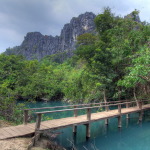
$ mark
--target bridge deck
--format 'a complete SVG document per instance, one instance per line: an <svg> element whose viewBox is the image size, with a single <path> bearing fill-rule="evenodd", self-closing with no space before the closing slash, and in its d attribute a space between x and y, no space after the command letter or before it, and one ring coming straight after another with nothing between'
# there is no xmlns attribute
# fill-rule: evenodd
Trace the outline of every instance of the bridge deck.
<svg viewBox="0 0 150 150"><path fill-rule="evenodd" d="M116 110L110 110L107 112L108 111L93 113L91 115L91 121L87 120L87 115L81 115L77 117L72 117L57 119L46 121L42 121L41 123L40 130L55 129L63 128L68 126L81 124L85 124L87 123L96 121L105 119L112 118L119 116L120 116L119 112L118 114L118 109L114 109ZM0 140L10 138L23 136L27 135L32 134L35 132L35 123L30 123L26 125L21 125L8 127L2 128L0 130ZM142 111L137 107L131 107L129 108L122 108L121 111L121 115L127 114ZM148 105L143 105L142 110L150 109L150 104L146 104Z"/></svg>

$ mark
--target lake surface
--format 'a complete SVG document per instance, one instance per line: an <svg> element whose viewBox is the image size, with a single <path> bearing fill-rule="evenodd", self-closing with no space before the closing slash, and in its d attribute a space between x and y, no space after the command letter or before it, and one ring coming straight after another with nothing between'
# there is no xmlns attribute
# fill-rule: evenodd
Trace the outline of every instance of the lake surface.
<svg viewBox="0 0 150 150"><path fill-rule="evenodd" d="M77 128L77 133L75 137L72 132L72 127L68 127L60 130L55 131L56 133L60 133L55 140L56 141L67 149L70 150L74 147L78 150L131 150L150 150L150 111L145 111L142 123L138 123L138 113L131 114L129 120L126 119L125 116L126 115L122 116L122 127L120 130L118 127L118 122L117 118L115 118L109 119L109 124L107 127L104 123L104 121L99 121L92 123L91 124L91 136L87 141L86 136L86 132L85 134L86 129L84 125L79 125ZM60 106L65 105L67 104L57 101L53 102L38 102L31 104L31 103L26 106L31 108L36 107L45 107ZM48 115L44 117L45 119L50 118L61 118L66 117L73 116L73 112L61 112L63 113L58 113L50 115ZM83 111L79 113L81 114L86 113Z"/></svg>

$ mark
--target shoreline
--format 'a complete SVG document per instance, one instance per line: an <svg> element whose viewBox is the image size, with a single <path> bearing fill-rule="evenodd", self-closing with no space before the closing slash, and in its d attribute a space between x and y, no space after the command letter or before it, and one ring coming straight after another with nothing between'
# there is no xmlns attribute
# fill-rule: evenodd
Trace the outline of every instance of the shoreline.
<svg viewBox="0 0 150 150"><path fill-rule="evenodd" d="M12 150L10 149L17 150L27 150L32 138L33 137L20 137L16 138L12 138L10 139L0 140L0 142L1 150L9 150L7 149ZM39 141L36 145L36 146L31 147L31 150L48 150L46 149L55 150L64 150L66 149L59 145L58 145L54 142L51 141L44 137L41 137ZM0 120L0 128L8 127L10 126L14 126L14 124L9 122L5 120Z"/></svg>

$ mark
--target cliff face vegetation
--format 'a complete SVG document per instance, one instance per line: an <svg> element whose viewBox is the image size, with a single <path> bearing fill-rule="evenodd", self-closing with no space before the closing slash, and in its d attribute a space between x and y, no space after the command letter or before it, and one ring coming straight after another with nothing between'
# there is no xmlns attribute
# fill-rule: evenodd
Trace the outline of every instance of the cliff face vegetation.
<svg viewBox="0 0 150 150"><path fill-rule="evenodd" d="M138 15L138 11L134 11L129 15L124 18L114 16L110 9L108 7L103 13L95 16L91 14L91 18L94 18L95 25L93 25L89 29L90 33L96 27L96 34L88 33L83 30L82 34L76 34L76 48L75 46L69 55L73 57L68 58L69 51L67 51L67 57L65 53L50 55L45 56L47 57L41 58L45 55L38 55L39 61L36 59L28 60L19 55L10 55L0 54L0 92L1 96L0 103L0 111L2 115L11 120L14 120L15 116L20 115L18 108L15 104L15 99L40 99L45 98L51 100L63 99L70 100L75 103L79 103L93 101L101 101L109 99L113 100L120 99L129 99L133 98L135 99L150 98L150 27L147 23L140 22ZM28 45L27 50L23 49L22 52L26 58L30 59L34 53L27 55L27 52L34 50L32 48L34 44L40 45L42 40L47 38L39 33L28 33L22 45L24 45L27 41ZM61 38L65 30L68 30L68 34L65 35L66 39L71 39L67 37L73 37L75 30L71 30L69 23L63 29L60 37L55 37L55 41L57 39L66 43L69 41ZM80 17L72 19L71 24L76 26L76 30L80 26L75 23L82 15ZM73 47L73 44L69 45L66 46L69 48ZM19 49L18 54L21 54L21 49ZM50 40L53 37L46 37ZM34 39L34 43L33 45L32 39ZM73 39L70 43L74 43ZM33 53L39 52L40 54L40 51L36 51ZM91 25L87 20L89 26ZM62 60L59 58L66 58ZM36 36L36 38L30 38ZM65 46L63 50L66 50Z"/></svg>

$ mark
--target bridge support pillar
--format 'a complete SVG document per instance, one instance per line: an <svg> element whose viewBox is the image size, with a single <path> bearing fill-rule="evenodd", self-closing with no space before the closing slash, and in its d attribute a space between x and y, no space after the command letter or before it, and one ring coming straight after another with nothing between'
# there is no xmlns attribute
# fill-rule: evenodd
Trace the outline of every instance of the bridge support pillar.
<svg viewBox="0 0 150 150"><path fill-rule="evenodd" d="M105 125L108 125L109 123L109 119L105 119Z"/></svg>
<svg viewBox="0 0 150 150"><path fill-rule="evenodd" d="M143 115L143 111L142 111L140 112L139 113L139 120L141 123Z"/></svg>
<svg viewBox="0 0 150 150"><path fill-rule="evenodd" d="M73 133L76 134L77 132L77 125L73 125Z"/></svg>
<svg viewBox="0 0 150 150"><path fill-rule="evenodd" d="M122 120L121 122L122 116L119 116L118 119L118 128L121 128L122 126Z"/></svg>
<svg viewBox="0 0 150 150"><path fill-rule="evenodd" d="M86 138L90 138L90 124L85 124L86 128Z"/></svg>

